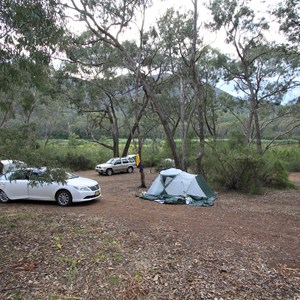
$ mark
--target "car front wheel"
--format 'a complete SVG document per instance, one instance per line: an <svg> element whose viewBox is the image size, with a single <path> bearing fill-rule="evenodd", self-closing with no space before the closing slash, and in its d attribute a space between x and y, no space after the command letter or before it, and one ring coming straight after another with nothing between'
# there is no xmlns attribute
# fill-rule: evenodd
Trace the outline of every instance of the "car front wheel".
<svg viewBox="0 0 300 300"><path fill-rule="evenodd" d="M113 174L113 170L111 169L107 169L106 172L107 175L110 176Z"/></svg>
<svg viewBox="0 0 300 300"><path fill-rule="evenodd" d="M128 167L127 171L128 173L132 173L133 171L133 167Z"/></svg>
<svg viewBox="0 0 300 300"><path fill-rule="evenodd" d="M9 202L10 199L8 197L4 191L0 190L0 202L5 203Z"/></svg>
<svg viewBox="0 0 300 300"><path fill-rule="evenodd" d="M66 190L61 190L59 191L58 191L55 198L56 198L56 201L58 205L63 206L67 206L71 204L72 202L72 197L70 193Z"/></svg>

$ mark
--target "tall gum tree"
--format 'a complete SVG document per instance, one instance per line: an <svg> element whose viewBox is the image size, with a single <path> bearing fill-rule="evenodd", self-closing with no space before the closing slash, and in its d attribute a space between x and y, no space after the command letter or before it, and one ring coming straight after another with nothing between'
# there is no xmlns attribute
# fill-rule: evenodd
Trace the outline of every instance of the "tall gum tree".
<svg viewBox="0 0 300 300"><path fill-rule="evenodd" d="M204 155L205 145L205 139L207 134L211 135L216 134L216 128L215 119L210 122L208 116L216 118L216 114L214 110L215 106L212 99L214 94L212 86L217 79L216 73L218 68L216 63L217 53L209 45L205 44L201 34L203 31L203 27L200 21L198 6L198 0L192 1L193 8L186 12L169 9L166 13L157 23L158 30L161 42L161 48L165 49L165 56L170 66L170 71L176 79L179 92L173 94L173 98L178 100L176 107L179 113L179 122L181 141L181 165L183 169L187 170L188 139L191 133L190 128L192 126L195 133L199 140L199 145L195 160L195 165L196 172L202 172L202 159Z"/></svg>
<svg viewBox="0 0 300 300"><path fill-rule="evenodd" d="M146 95L149 99L159 117L165 132L167 140L171 150L176 166L179 167L180 165L179 157L176 149L176 145L166 119L165 114L161 106L156 93L155 88L153 88L153 77L147 75L149 74L142 68L138 68L139 62L138 57L133 54L130 48L127 48L127 44L122 42L121 38L126 28L133 24L137 10L142 9L147 1L136 0L132 1L127 0L123 1L103 1L99 2L93 1L86 1L80 0L78 1L73 0L69 1L63 1L61 2L66 11L73 12L78 15L78 20L84 22L90 32L93 33L93 38L90 42L91 44L96 41L100 41L109 45L110 45L119 51L123 57L124 68L133 74L137 77Z"/></svg>
<svg viewBox="0 0 300 300"><path fill-rule="evenodd" d="M110 45L98 41L90 42L93 38L93 33L86 31L74 39L74 43L69 45L66 50L69 61L60 69L66 74L66 84L69 86L68 80L72 79L73 86L66 92L78 89L73 96L70 96L70 102L74 104L79 112L86 114L89 118L88 131L93 141L111 150L114 157L120 156L119 141L119 129L126 127L130 133L122 151L122 156L127 156L131 142L143 114L147 101L144 101L143 92L137 87L138 97L131 97L135 94L136 79L131 73L119 74L123 67L123 58L118 50ZM138 51L135 44L126 41L127 46L134 52ZM112 143L103 142L103 136L111 136ZM133 116L136 118L132 125L130 121ZM93 133L98 131L98 135Z"/></svg>
<svg viewBox="0 0 300 300"><path fill-rule="evenodd" d="M34 126L29 126L33 116L38 103L45 100L44 90L49 74L48 66L52 55L63 41L64 30L63 30L60 16L61 11L59 9L56 1L32 0L2 0L0 3L0 126L6 126L6 124L16 118L16 124L27 124L29 127L28 133L32 135Z"/></svg>
<svg viewBox="0 0 300 300"><path fill-rule="evenodd" d="M245 103L245 107L249 112L247 121L243 126L245 137L245 143L248 147L255 141L258 153L262 154L264 151L262 144L262 137L264 129L264 124L271 124L273 120L277 120L281 116L277 107L284 98L284 95L299 84L298 80L299 72L299 58L289 53L286 47L267 41L266 37L269 27L267 20L263 18L261 19L256 18L254 11L247 6L248 1L228 0L214 0L210 2L209 8L213 16L213 22L208 25L215 30L224 29L226 34L226 42L232 46L235 54L224 56L223 65L227 73L226 80L234 82L236 90L238 94L238 98ZM263 116L266 106L273 109L272 119L264 120ZM297 123L286 129L286 133L298 126Z"/></svg>
<svg viewBox="0 0 300 300"><path fill-rule="evenodd" d="M163 17L158 22L158 27L161 40L162 48L166 49L166 56L169 61L170 67L170 71L177 79L177 83L179 91L177 94L180 125L181 147L181 168L187 170L187 143L188 135L193 119L197 121L197 127L196 131L199 138L199 149L195 163L197 173L201 171L201 162L204 155L205 139L205 117L204 94L204 81L203 66L198 65L200 61L203 63L207 54L207 47L203 42L199 35L200 31L200 27L198 23L198 1L192 1L193 9L187 12L180 12L170 8Z"/></svg>

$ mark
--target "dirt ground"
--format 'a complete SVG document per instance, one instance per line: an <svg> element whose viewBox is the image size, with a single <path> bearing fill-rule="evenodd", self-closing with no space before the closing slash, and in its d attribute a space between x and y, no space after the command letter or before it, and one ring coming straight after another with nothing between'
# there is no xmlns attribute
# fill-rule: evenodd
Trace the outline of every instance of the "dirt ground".
<svg viewBox="0 0 300 300"><path fill-rule="evenodd" d="M55 203L27 202L13 202L0 206L0 299L184 299L283 299L300 300L300 173L291 174L290 178L297 186L298 190L280 191L270 191L258 196L249 196L231 192L220 192L213 207L193 207L186 205L167 205L141 199L137 196L146 189L137 188L140 184L139 173L100 176L94 171L78 172L78 175L98 180L102 188L102 198L93 202L73 205L66 208L58 207ZM157 175L146 168L146 182L149 187Z"/></svg>

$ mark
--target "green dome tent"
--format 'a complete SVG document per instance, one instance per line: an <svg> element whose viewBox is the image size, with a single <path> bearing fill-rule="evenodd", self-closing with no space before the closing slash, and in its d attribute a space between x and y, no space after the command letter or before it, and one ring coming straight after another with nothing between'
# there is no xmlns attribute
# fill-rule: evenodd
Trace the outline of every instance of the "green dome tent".
<svg viewBox="0 0 300 300"><path fill-rule="evenodd" d="M153 182L149 189L144 193L140 197L140 198L149 200L153 200L161 203L176 204L185 204L201 206L213 206L216 195L210 188L202 175L197 175L188 173L179 169L171 168L166 170L161 171L157 178Z"/></svg>

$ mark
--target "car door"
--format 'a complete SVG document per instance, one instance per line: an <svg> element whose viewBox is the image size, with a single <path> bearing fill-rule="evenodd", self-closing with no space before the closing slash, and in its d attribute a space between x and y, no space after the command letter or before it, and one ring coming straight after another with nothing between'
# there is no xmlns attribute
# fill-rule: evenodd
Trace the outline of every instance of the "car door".
<svg viewBox="0 0 300 300"><path fill-rule="evenodd" d="M28 189L28 198L32 200L54 200L54 197L56 189L57 183L48 182L44 182L48 179L45 178L45 172L38 170L31 172L30 177L30 183Z"/></svg>
<svg viewBox="0 0 300 300"><path fill-rule="evenodd" d="M122 167L122 172L126 172L127 171L128 163L128 159L126 158L122 158L122 165L121 169Z"/></svg>
<svg viewBox="0 0 300 300"><path fill-rule="evenodd" d="M22 199L28 199L28 185L29 183L28 174L27 170L19 170L12 173L4 184L4 190L8 197L9 198L13 200Z"/></svg>
<svg viewBox="0 0 300 300"><path fill-rule="evenodd" d="M122 168L121 159L117 159L114 161L114 165L113 169L114 173L118 173L122 172Z"/></svg>

